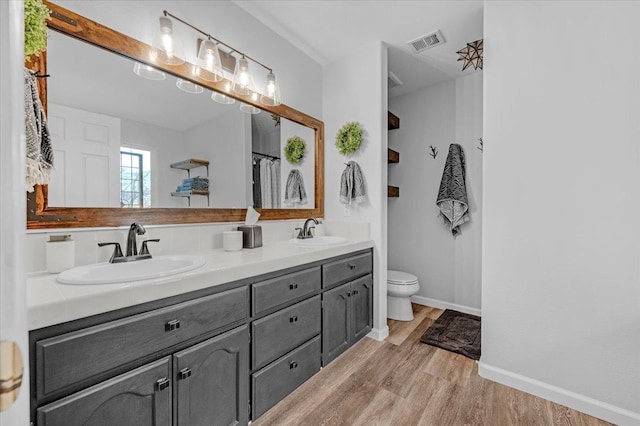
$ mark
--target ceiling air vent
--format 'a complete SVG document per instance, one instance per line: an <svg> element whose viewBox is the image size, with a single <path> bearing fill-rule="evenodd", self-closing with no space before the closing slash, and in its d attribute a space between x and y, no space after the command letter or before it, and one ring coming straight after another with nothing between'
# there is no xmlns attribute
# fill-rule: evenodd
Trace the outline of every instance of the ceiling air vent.
<svg viewBox="0 0 640 426"><path fill-rule="evenodd" d="M423 51L444 43L446 42L440 30L437 31L408 42L408 44L414 53L419 53Z"/></svg>

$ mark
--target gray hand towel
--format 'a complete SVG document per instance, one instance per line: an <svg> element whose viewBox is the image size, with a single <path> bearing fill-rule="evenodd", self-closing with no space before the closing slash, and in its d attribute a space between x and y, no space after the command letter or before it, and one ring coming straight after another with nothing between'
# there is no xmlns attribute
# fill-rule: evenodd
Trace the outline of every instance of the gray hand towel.
<svg viewBox="0 0 640 426"><path fill-rule="evenodd" d="M285 195L285 205L303 204L307 204L307 197L303 179L302 175L298 169L292 169L289 174L286 184Z"/></svg>
<svg viewBox="0 0 640 426"><path fill-rule="evenodd" d="M53 169L53 151L51 143L50 135L45 116L39 96L35 75L29 70L24 68L25 88L25 104L26 162L26 190L33 193L34 185L39 184L41 185L49 183Z"/></svg>
<svg viewBox="0 0 640 426"><path fill-rule="evenodd" d="M440 215L449 223L452 234L455 236L460 233L460 225L469 220L468 205L468 201L465 183L465 163L464 154L462 148L459 144L451 144L449 150L442 177L436 203L440 210Z"/></svg>
<svg viewBox="0 0 640 426"><path fill-rule="evenodd" d="M341 176L340 197L340 202L344 204L350 204L351 202L360 203L366 200L366 190L363 175L359 165L354 161L349 161Z"/></svg>

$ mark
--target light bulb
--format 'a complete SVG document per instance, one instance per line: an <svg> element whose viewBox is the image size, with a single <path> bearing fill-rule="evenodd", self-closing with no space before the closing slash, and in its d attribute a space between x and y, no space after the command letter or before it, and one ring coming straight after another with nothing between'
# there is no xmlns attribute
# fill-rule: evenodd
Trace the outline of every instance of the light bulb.
<svg viewBox="0 0 640 426"><path fill-rule="evenodd" d="M158 61L166 64L175 65L183 64L185 61L180 40L176 38L173 32L173 25L171 19L165 16L161 16L159 19L159 25L153 42L151 55L154 61Z"/></svg>
<svg viewBox="0 0 640 426"><path fill-rule="evenodd" d="M263 94L260 98L260 102L265 105L274 106L280 105L281 101L280 90L276 81L276 77L271 70L267 75L267 81L264 87Z"/></svg>

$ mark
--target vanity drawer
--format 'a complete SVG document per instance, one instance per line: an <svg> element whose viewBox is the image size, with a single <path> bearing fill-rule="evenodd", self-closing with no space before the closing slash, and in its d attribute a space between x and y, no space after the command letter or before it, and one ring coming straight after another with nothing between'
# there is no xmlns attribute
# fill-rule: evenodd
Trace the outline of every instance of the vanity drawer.
<svg viewBox="0 0 640 426"><path fill-rule="evenodd" d="M270 408L320 370L321 346L320 336L318 336L263 369L252 375L252 417L254 421Z"/></svg>
<svg viewBox="0 0 640 426"><path fill-rule="evenodd" d="M269 315L252 323L252 364L254 369L260 368L309 339L320 333L321 327L321 303L320 296L318 295Z"/></svg>
<svg viewBox="0 0 640 426"><path fill-rule="evenodd" d="M321 271L319 266L313 268L289 274L252 285L252 291L253 315L257 315L277 306L305 296L310 295L321 289Z"/></svg>
<svg viewBox="0 0 640 426"><path fill-rule="evenodd" d="M328 263L322 266L323 274L323 288L329 288L339 284L372 272L373 263L371 253L365 253L360 255L355 256Z"/></svg>
<svg viewBox="0 0 640 426"><path fill-rule="evenodd" d="M53 337L37 341L35 345L36 377L36 397L40 399L73 384L127 364L135 360L217 329L248 317L248 287L241 287L168 307L136 315Z"/></svg>

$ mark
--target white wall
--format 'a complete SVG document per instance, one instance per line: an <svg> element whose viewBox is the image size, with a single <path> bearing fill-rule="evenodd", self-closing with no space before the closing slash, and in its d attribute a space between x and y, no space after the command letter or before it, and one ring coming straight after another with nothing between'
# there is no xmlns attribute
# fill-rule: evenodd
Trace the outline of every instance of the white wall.
<svg viewBox="0 0 640 426"><path fill-rule="evenodd" d="M638 76L640 35L637 24L640 2L507 2L485 2L484 134L486 143L484 161L482 339L481 374L622 425L640 424L640 231L635 218L640 207L640 88Z"/></svg>
<svg viewBox="0 0 640 426"><path fill-rule="evenodd" d="M329 64L323 68L323 113L325 125L325 216L331 220L368 221L371 225L371 239L375 242L374 259L374 322L372 336L381 339L387 337L386 312L387 242L387 115L387 47L379 41L365 45L352 55ZM367 194L367 201L352 208L350 214L346 215L344 206L339 201L340 177L348 160L354 160L360 165L366 182ZM364 140L358 152L347 158L339 154L335 145L335 136L344 123L351 121L360 122L364 130Z"/></svg>
<svg viewBox="0 0 640 426"><path fill-rule="evenodd" d="M29 421L29 370L25 275L25 240L23 230L26 225L25 214L26 209L25 196L24 100L23 49L23 1L0 1L0 10L0 99L0 187L2 191L0 204L0 340L13 341L17 343L22 353L23 370L22 383L17 399L13 405L0 412L0 425L26 425ZM13 376L12 372L7 370L7 354L3 353L0 379L6 380Z"/></svg>
<svg viewBox="0 0 640 426"><path fill-rule="evenodd" d="M390 99L388 109L400 118L400 128L389 132L389 147L400 153L400 163L389 164L389 184L400 187L400 198L389 198L389 238L388 268L409 272L418 277L421 287L415 301L426 304L452 307L479 314L481 289L481 218L482 152L477 149L482 132L482 74L478 72L465 77L449 81L412 93ZM458 143L463 147L466 163L466 184L471 221L461 226L461 234L454 238L449 229L438 216L439 210L435 203L450 143ZM430 144L437 148L438 153L435 159L430 156Z"/></svg>

